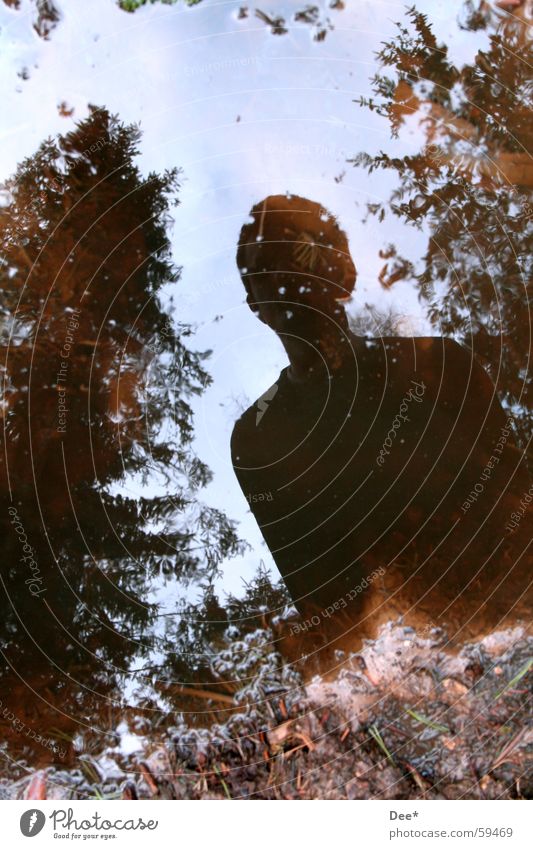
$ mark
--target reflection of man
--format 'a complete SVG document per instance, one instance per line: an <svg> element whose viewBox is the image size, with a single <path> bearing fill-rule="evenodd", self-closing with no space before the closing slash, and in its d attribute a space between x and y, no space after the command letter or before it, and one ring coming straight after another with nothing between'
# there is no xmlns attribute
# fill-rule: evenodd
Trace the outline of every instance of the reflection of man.
<svg viewBox="0 0 533 849"><path fill-rule="evenodd" d="M345 235L332 216L316 204L297 196L272 196L252 208L252 222L242 227L237 257L250 308L278 334L290 361L274 385L237 420L232 437L232 462L240 484L295 603L301 612L316 611L347 597L378 565L386 569L391 563L409 565L408 575L424 574L426 586L440 593L445 584L451 596L479 589L486 596L502 581L502 571L514 568L504 525L513 509L509 493L528 489L510 426L496 398L492 382L466 349L445 338L363 338L351 334L342 301L349 298L357 278Z"/></svg>

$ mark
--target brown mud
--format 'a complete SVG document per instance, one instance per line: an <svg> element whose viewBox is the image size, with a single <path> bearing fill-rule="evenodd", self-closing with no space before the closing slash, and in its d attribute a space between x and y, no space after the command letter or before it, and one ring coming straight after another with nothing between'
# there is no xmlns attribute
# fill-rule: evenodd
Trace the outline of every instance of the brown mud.
<svg viewBox="0 0 533 849"><path fill-rule="evenodd" d="M99 752L96 742L87 735L80 752L81 737L69 741L69 763L46 766L1 784L2 794L11 798L81 799L86 798L204 799L209 798L314 799L511 799L533 797L531 706L531 674L533 641L522 625L505 629L452 649L444 631L429 624L422 632L400 623L382 626L377 639L363 641L359 650L350 652L330 647L329 659L337 662L326 675L311 674L319 663L318 654L293 663L272 649L273 630L253 631L244 638L250 653L257 652L254 675L229 697L220 692L191 691L186 700L190 710L175 714L167 728L161 730L139 716L126 719L135 752L127 755L117 746Z"/></svg>

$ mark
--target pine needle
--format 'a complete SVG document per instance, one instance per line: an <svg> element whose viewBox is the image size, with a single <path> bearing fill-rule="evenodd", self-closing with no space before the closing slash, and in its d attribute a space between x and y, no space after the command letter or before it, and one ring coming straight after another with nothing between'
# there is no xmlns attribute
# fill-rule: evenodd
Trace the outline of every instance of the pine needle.
<svg viewBox="0 0 533 849"><path fill-rule="evenodd" d="M499 699L509 688L511 688L527 674L531 668L533 664L533 658L530 658L525 665L505 686L495 697L495 699Z"/></svg>
<svg viewBox="0 0 533 849"><path fill-rule="evenodd" d="M384 753L391 764L395 765L395 762L384 741L379 731L375 725L371 725L369 728L369 732L375 741Z"/></svg>
<svg viewBox="0 0 533 849"><path fill-rule="evenodd" d="M232 800L231 793L230 795L229 789L218 768L215 764L213 767L214 771L218 777L224 790L226 797L230 800Z"/></svg>
<svg viewBox="0 0 533 849"><path fill-rule="evenodd" d="M55 727L50 728L50 732L54 737L62 739L67 742L72 743L75 735L74 733L67 733Z"/></svg>
<svg viewBox="0 0 533 849"><path fill-rule="evenodd" d="M442 724L436 723L425 717L414 710L410 709L407 709L407 713L414 719L419 722L433 729L446 733L450 733L450 729Z"/></svg>

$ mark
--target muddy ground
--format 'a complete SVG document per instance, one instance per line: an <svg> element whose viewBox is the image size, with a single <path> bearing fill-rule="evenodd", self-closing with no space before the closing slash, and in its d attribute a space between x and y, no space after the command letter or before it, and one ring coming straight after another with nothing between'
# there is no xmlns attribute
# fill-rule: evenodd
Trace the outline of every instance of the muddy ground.
<svg viewBox="0 0 533 849"><path fill-rule="evenodd" d="M140 741L134 752L124 755L124 749L91 750L90 739L71 741L75 756L71 768L51 765L30 774L22 769L15 781L2 780L0 792L7 798L310 799L521 799L533 797L531 698L532 639L520 624L452 649L443 630L429 627L419 632L403 624L383 624L376 639L365 639L356 651L329 646L327 673L314 674L318 661L314 652L297 661L281 653L283 642L273 626L249 632L240 640L232 640L218 658L219 668L226 676L233 670L237 682L232 694L189 690L188 710L175 714L173 723L162 731L132 721L129 732Z"/></svg>

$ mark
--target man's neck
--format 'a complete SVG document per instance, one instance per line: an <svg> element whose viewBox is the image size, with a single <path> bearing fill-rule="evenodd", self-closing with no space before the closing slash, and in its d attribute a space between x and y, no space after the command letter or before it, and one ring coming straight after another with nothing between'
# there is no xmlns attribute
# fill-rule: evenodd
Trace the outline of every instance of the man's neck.
<svg viewBox="0 0 533 849"><path fill-rule="evenodd" d="M341 370L346 362L353 360L356 349L360 346L362 338L354 335L348 330L344 330L335 336L330 335L321 341L319 348L312 349L307 343L296 344L287 350L290 363L287 373L288 378L295 383L304 383L308 381L319 380L333 375Z"/></svg>

